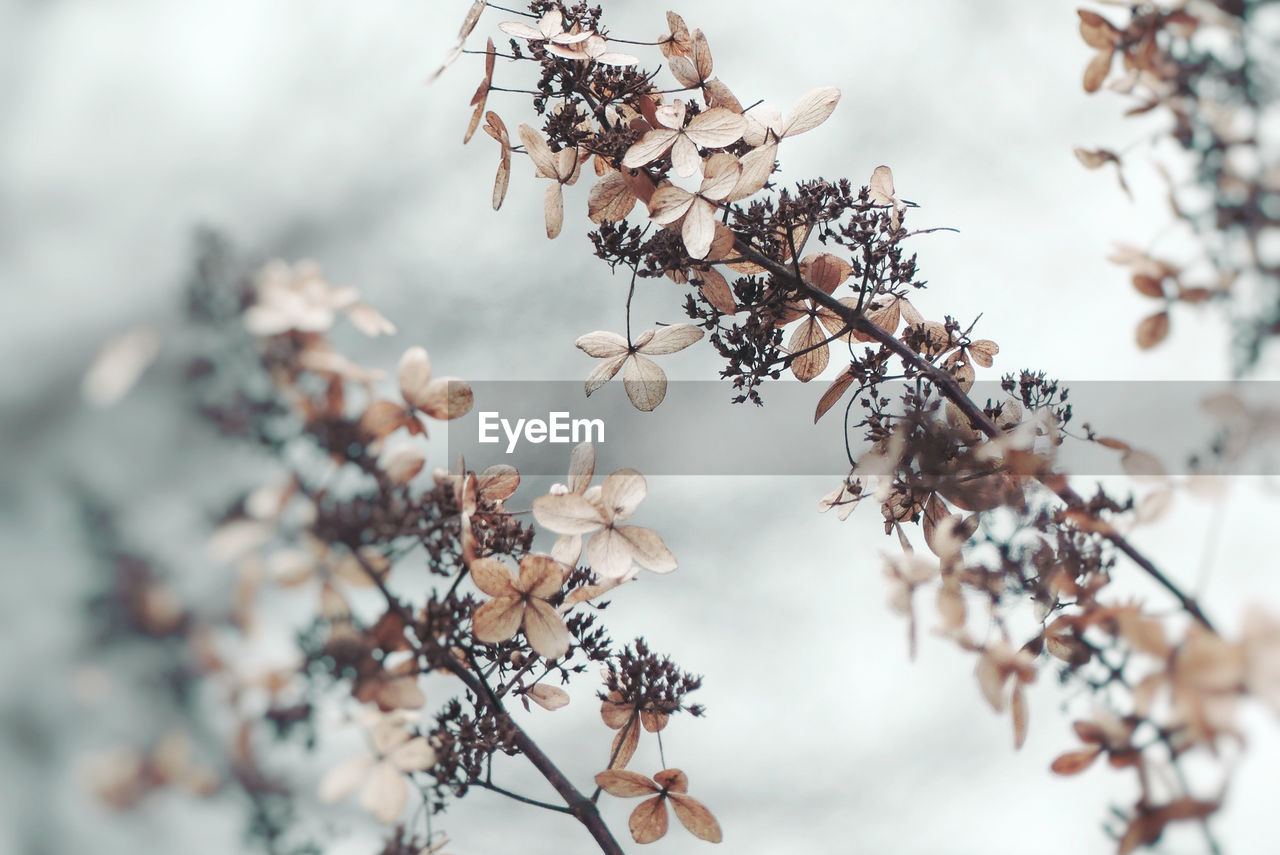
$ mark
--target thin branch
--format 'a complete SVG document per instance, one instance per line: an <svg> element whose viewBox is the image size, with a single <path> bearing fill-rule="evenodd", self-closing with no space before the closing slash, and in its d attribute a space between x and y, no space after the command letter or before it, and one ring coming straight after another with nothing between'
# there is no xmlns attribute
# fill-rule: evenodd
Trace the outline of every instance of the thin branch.
<svg viewBox="0 0 1280 855"><path fill-rule="evenodd" d="M953 376L924 359L896 337L867 318L863 312L848 306L792 273L788 267L770 258L741 237L736 237L734 246L750 261L766 269L769 273L835 313L856 331L864 333L898 356L903 362L931 380L943 395L960 409L973 425L991 438L1002 437L1002 432L980 407L970 399ZM1113 530L1102 533L1105 538L1176 598L1186 612L1208 629L1213 630L1213 625L1195 600L1164 574L1120 533ZM1036 478L1071 508L1078 509L1085 507L1085 501L1061 476L1041 475Z"/></svg>

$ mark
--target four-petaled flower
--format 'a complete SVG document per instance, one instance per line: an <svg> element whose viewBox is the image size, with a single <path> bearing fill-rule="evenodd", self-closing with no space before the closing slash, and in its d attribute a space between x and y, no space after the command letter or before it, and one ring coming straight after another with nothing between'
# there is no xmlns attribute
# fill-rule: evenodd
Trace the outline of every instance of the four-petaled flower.
<svg viewBox="0 0 1280 855"><path fill-rule="evenodd" d="M563 222L563 186L575 183L579 175L581 162L576 149L563 147L559 152L553 152L539 133L529 125L523 123L518 130L527 152L535 164L538 176L552 179L552 183L548 185L544 198L544 210L547 237L553 238L559 235Z"/></svg>
<svg viewBox="0 0 1280 855"><path fill-rule="evenodd" d="M625 798L651 796L636 807L629 818L629 828L635 841L642 844L656 841L665 835L669 821L666 802L670 801L678 819L696 837L709 842L720 842L723 838L721 828L711 812L700 802L687 795L688 783L686 775L680 769L664 769L651 778L625 769L615 769L599 773L595 778L597 785L614 797Z"/></svg>
<svg viewBox="0 0 1280 855"><path fill-rule="evenodd" d="M548 659L558 659L568 651L571 639L563 620L547 600L559 592L565 578L559 563L549 556L534 554L521 559L519 578L514 577L507 565L497 559L483 558L471 563L470 572L475 585L494 598L477 608L473 616L473 630L477 639L486 643L498 643L511 638L522 628L533 650Z"/></svg>
<svg viewBox="0 0 1280 855"><path fill-rule="evenodd" d="M597 331L583 335L574 344L590 356L605 360L591 372L586 381L585 389L588 397L615 376L624 365L623 382L628 397L637 409L647 412L656 408L666 396L667 377L658 365L641 354L663 355L677 352L700 340L704 332L691 324L675 324L656 330L645 330L630 342L620 334L606 331Z"/></svg>
<svg viewBox="0 0 1280 855"><path fill-rule="evenodd" d="M344 800L363 785L359 804L386 825L394 824L402 815L407 801L408 787L405 776L409 773L429 769L436 764L436 752L424 736L412 737L407 728L416 719L415 715L399 711L384 714L366 710L359 721L365 726L372 753L357 755L331 769L320 781L319 797L322 802L331 804Z"/></svg>
<svg viewBox="0 0 1280 855"><path fill-rule="evenodd" d="M603 579L621 579L632 573L634 563L658 573L671 572L678 563L658 534L648 529L619 523L630 518L647 493L647 485L641 473L631 469L621 469L605 478L598 497L594 499L576 493L548 494L533 500L532 509L538 523L558 534L579 535L592 534L586 548L589 566Z"/></svg>
<svg viewBox="0 0 1280 855"><path fill-rule="evenodd" d="M654 115L659 127L650 130L624 154L622 165L627 168L637 168L645 165L670 151L675 174L682 177L692 176L698 171L700 159L698 148L722 148L733 144L741 138L747 124L742 116L722 107L710 109L695 116L685 125L687 106L682 100L655 108Z"/></svg>

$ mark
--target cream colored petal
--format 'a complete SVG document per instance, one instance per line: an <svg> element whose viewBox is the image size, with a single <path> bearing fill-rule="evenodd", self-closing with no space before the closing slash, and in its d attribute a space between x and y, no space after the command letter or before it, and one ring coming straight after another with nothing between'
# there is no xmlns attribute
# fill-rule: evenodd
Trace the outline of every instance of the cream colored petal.
<svg viewBox="0 0 1280 855"><path fill-rule="evenodd" d="M560 535L553 546L550 554L554 559L567 566L575 567L580 557L582 549L582 535Z"/></svg>
<svg viewBox="0 0 1280 855"><path fill-rule="evenodd" d="M633 555L631 542L612 529L606 529L593 535L587 544L586 553L588 564L595 573L604 579L618 579L632 569Z"/></svg>
<svg viewBox="0 0 1280 855"><path fill-rule="evenodd" d="M637 168L643 166L665 154L672 146L680 134L678 130L666 128L658 128L649 131L636 143L629 148L623 158L622 165L627 168Z"/></svg>
<svg viewBox="0 0 1280 855"><path fill-rule="evenodd" d="M698 173L702 162L701 157L696 146L687 134L679 134L674 142L671 151L671 159L675 175L686 178Z"/></svg>
<svg viewBox="0 0 1280 855"><path fill-rule="evenodd" d="M536 652L549 659L558 659L567 652L571 644L571 637L564 622L554 609L542 599L531 599L524 610L523 623L524 632L530 644Z"/></svg>
<svg viewBox="0 0 1280 855"><path fill-rule="evenodd" d="M610 518L615 521L628 519L647 495L647 483L640 472L630 468L618 470L610 474L602 484L601 495L601 502Z"/></svg>
<svg viewBox="0 0 1280 855"><path fill-rule="evenodd" d="M568 474L568 485L570 492L581 494L586 490L594 473L595 459L594 445L589 440L575 446L571 454L570 466Z"/></svg>
<svg viewBox="0 0 1280 855"><path fill-rule="evenodd" d="M554 179L558 178L556 158L548 145L539 132L527 124L521 124L518 129L518 133L529 155L537 170L538 176Z"/></svg>
<svg viewBox="0 0 1280 855"><path fill-rule="evenodd" d="M525 695L545 709L552 711L562 708L570 702L570 696L566 691L558 687L543 684L539 684L529 688Z"/></svg>
<svg viewBox="0 0 1280 855"><path fill-rule="evenodd" d="M516 585L517 589L538 598L545 599L557 593L563 584L564 576L561 566L550 555L530 554L520 561L520 578Z"/></svg>
<svg viewBox="0 0 1280 855"><path fill-rule="evenodd" d="M499 643L510 639L519 628L525 611L525 605L520 599L513 597L498 597L478 607L473 616L473 633L478 640L487 643Z"/></svg>
<svg viewBox="0 0 1280 855"><path fill-rule="evenodd" d="M627 356L624 352L623 355L609 358L594 367L586 377L586 397L591 397L591 393L595 392L612 378L627 360Z"/></svg>
<svg viewBox="0 0 1280 855"><path fill-rule="evenodd" d="M715 235L716 210L710 203L699 197L695 197L686 214L681 229L682 239L690 258L701 259L708 257Z"/></svg>
<svg viewBox="0 0 1280 855"><path fill-rule="evenodd" d="M422 771L436 764L437 757L436 752L425 737L415 737L395 749L386 759L400 772Z"/></svg>
<svg viewBox="0 0 1280 855"><path fill-rule="evenodd" d="M318 796L322 803L333 804L348 798L365 780L374 764L374 758L367 754L360 754L346 760L326 772L319 785Z"/></svg>
<svg viewBox="0 0 1280 855"><path fill-rule="evenodd" d="M595 331L580 336L575 342L575 346L590 356L596 358L610 358L627 354L629 350L629 346L625 337L618 333L610 331Z"/></svg>
<svg viewBox="0 0 1280 855"><path fill-rule="evenodd" d="M834 87L822 87L811 91L800 98L783 124L781 137L790 137L809 131L825 122L834 110L841 96L840 90Z"/></svg>
<svg viewBox="0 0 1280 855"><path fill-rule="evenodd" d="M515 584L515 579L509 567L503 562L497 559L485 557L472 562L470 566L470 572L473 581L481 591L493 597L508 596L518 596L519 592Z"/></svg>
<svg viewBox="0 0 1280 855"><path fill-rule="evenodd" d="M665 374L657 364L643 356L632 354L625 358L623 375L624 387L631 402L639 411L648 412L656 408L665 397L667 386L667 379Z"/></svg>
<svg viewBox="0 0 1280 855"><path fill-rule="evenodd" d="M685 349L703 338L704 334L703 330L691 324L673 324L658 329L652 339L638 350L639 352L650 355L660 355L673 353Z"/></svg>
<svg viewBox="0 0 1280 855"><path fill-rule="evenodd" d="M606 520L599 508L583 496L571 493L569 494L540 496L533 501L532 510L536 521L547 529L560 534L579 535L595 531L605 524Z"/></svg>
<svg viewBox="0 0 1280 855"><path fill-rule="evenodd" d="M401 817L407 802L408 788L405 778L394 766L387 762L381 762L374 767L361 794L360 801L361 806L381 822L388 825L395 824Z"/></svg>
<svg viewBox="0 0 1280 855"><path fill-rule="evenodd" d="M731 145L741 139L746 127L746 119L726 108L713 108L697 115L690 121L685 130L685 134L696 144L705 148L722 148Z"/></svg>
<svg viewBox="0 0 1280 855"><path fill-rule="evenodd" d="M645 568L658 573L666 573L677 569L677 560L656 532L649 529L636 526L620 526L615 529L615 536L623 538L627 541L633 560Z"/></svg>
<svg viewBox="0 0 1280 855"><path fill-rule="evenodd" d="M408 404L417 407L424 397L431 379L431 364L427 351L421 347L410 347L401 357L398 368L398 382L401 395Z"/></svg>

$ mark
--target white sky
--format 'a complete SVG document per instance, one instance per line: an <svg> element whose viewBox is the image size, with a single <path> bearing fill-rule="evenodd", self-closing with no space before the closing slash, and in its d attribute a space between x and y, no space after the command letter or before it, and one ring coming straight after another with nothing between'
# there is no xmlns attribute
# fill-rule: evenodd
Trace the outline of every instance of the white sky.
<svg viewBox="0 0 1280 855"><path fill-rule="evenodd" d="M494 379L582 378L592 367L571 341L592 328L621 328L626 282L595 261L576 224L552 244L542 234L539 183L519 158L503 211L488 208L495 147L481 132L467 149L459 145L480 63L465 56L431 89L421 82L450 44L466 2L291 0L0 2L0 293L0 400L41 434L19 437L4 508L15 508L11 574L42 566L16 583L50 612L27 608L10 623L24 639L46 638L60 674L71 654L58 628L73 614L87 564L63 534L70 521L59 483L71 474L117 490L128 520L180 561L227 480L209 484L205 456L190 456L161 396L91 420L71 403L75 378L103 338L140 320L172 320L195 225L214 225L254 255L313 256L401 325L393 341L363 346L362 359L389 366L407 345L427 345L439 372ZM878 553L890 549L870 508L844 525L812 512L829 484L801 479L654 479L639 522L658 528L682 562L678 573L635 586L608 613L616 639L641 634L706 678L707 722L680 721L667 733L667 755L722 821L728 852L833 851L971 854L1108 852L1098 828L1114 781L1100 768L1070 782L1051 778L1047 763L1073 740L1049 674L1034 693L1031 738L1021 753L1011 752L1008 725L985 708L965 658L926 636L918 663L907 663L903 624L886 609ZM932 0L790 4L696 0L677 10L708 34L718 73L746 104L760 98L784 108L813 86L839 85L845 96L828 125L783 147L784 181L819 175L864 181L880 162L893 166L900 194L922 203L914 222L961 229L918 239L926 315L983 316L979 331L1002 345L996 369L1041 368L1065 379L1212 379L1227 376L1226 335L1214 317L1177 317L1166 347L1139 355L1131 329L1148 307L1104 257L1113 238L1145 242L1158 222L1159 189L1142 168L1132 170L1143 207L1124 202L1109 172L1086 173L1070 154L1073 144L1123 146L1141 137L1141 125L1120 123L1117 99L1084 97L1078 82L1089 51L1079 40L1071 3ZM54 852L97 847L226 852L240 840L236 813L208 816L165 801L131 826L108 823L74 791L72 775L49 771L49 788ZM1222 519L1207 604L1230 619L1253 590L1280 604L1280 585L1260 573L1275 548L1258 490L1242 485ZM517 839L531 855L592 851L574 823L477 793L445 819L459 854L507 852ZM1230 852L1263 851L1272 739L1258 738L1221 827ZM608 742L586 690L567 711L535 721L585 786ZM1185 580L1196 576L1208 526L1196 506L1182 505L1168 526L1138 535ZM609 21L619 37L650 38L663 29L662 6L616 2ZM682 320L677 289L658 282L637 300L638 322ZM714 355L696 348L666 362L675 378L713 377ZM654 852L699 852L704 847L675 826ZM16 812L33 797L31 783L0 775ZM528 116L521 101L490 100L512 129ZM477 46L505 15L489 11L471 41ZM570 194L569 212L585 208L586 182ZM626 804L606 808L624 836ZM100 744L112 734L92 732L67 743ZM58 706L68 726L84 713ZM578 724L586 752L572 757ZM50 683L47 704L65 700Z"/></svg>

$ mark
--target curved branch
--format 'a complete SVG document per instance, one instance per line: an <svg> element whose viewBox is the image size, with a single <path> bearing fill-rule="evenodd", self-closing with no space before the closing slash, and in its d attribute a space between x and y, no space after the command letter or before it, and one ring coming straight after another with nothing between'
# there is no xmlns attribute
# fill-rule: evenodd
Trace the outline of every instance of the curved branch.
<svg viewBox="0 0 1280 855"><path fill-rule="evenodd" d="M930 379L944 396L959 408L975 427L991 438L1000 437L1002 432L994 422L967 394L952 375L927 361L891 333L872 322L861 310L848 306L797 276L786 266L772 259L752 246L747 240L737 236L734 247L749 261L765 269L774 277L784 282L816 303L829 309L840 317L853 329L870 337L896 355L907 365ZM1190 616L1212 631L1213 625L1197 602L1161 571L1119 532L1108 530L1102 535L1173 596ZM1073 509L1083 509L1087 503L1061 476L1041 475L1036 479Z"/></svg>

